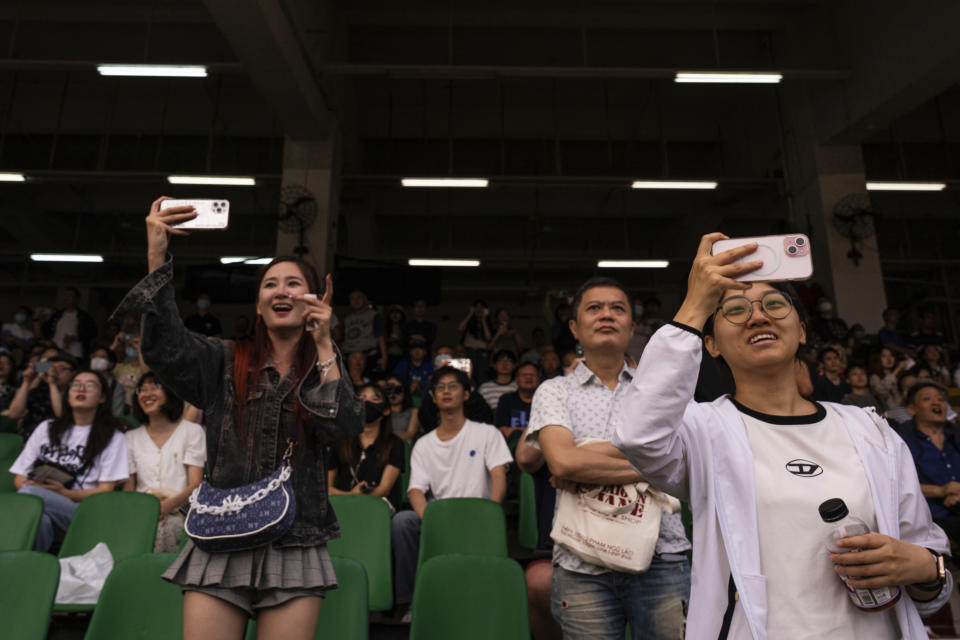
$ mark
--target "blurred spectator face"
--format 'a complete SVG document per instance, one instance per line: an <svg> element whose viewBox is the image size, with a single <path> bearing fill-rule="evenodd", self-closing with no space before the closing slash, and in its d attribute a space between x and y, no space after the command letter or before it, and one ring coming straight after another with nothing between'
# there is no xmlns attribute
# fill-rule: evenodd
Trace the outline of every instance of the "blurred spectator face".
<svg viewBox="0 0 960 640"><path fill-rule="evenodd" d="M75 288L70 287L65 290L63 298L64 302L64 307L69 310L73 310L77 308L78 302L79 297L78 292Z"/></svg>
<svg viewBox="0 0 960 640"><path fill-rule="evenodd" d="M494 364L495 371L497 372L498 376L512 376L516 365L512 358L506 355L502 355Z"/></svg>
<svg viewBox="0 0 960 640"><path fill-rule="evenodd" d="M422 299L417 299L414 303L412 308L414 317L418 320L422 320L425 316L427 310L427 306L426 301Z"/></svg>
<svg viewBox="0 0 960 640"><path fill-rule="evenodd" d="M6 381L12 373L14 369L14 363L12 357L8 354L4 353L0 355L0 381Z"/></svg>
<svg viewBox="0 0 960 640"><path fill-rule="evenodd" d="M69 382L75 371L68 363L60 361L52 363L50 371L56 384L61 387ZM96 380L96 376L92 377Z"/></svg>
<svg viewBox="0 0 960 640"><path fill-rule="evenodd" d="M823 368L826 373L835 374L839 374L842 368L841 362L839 357L834 351L828 351L823 354L822 363Z"/></svg>
<svg viewBox="0 0 960 640"><path fill-rule="evenodd" d="M366 357L362 352L356 351L349 354L348 359L348 369L352 376L361 377L366 364Z"/></svg>
<svg viewBox="0 0 960 640"><path fill-rule="evenodd" d="M421 339L419 340L411 340L409 344L409 350L411 361L419 363L422 362L426 354L426 343Z"/></svg>
<svg viewBox="0 0 960 640"><path fill-rule="evenodd" d="M935 329L936 325L937 318L936 314L932 311L923 311L921 318L921 323L923 328L931 331Z"/></svg>
<svg viewBox="0 0 960 640"><path fill-rule="evenodd" d="M935 345L927 345L923 348L922 355L922 360L932 365L938 365L940 360L940 349Z"/></svg>
<svg viewBox="0 0 960 640"><path fill-rule="evenodd" d="M73 409L96 409L97 405L104 401L104 396L101 384L97 375L90 372L81 372L74 377L68 375L66 380L63 384L70 383L68 397L69 406Z"/></svg>
<svg viewBox="0 0 960 640"><path fill-rule="evenodd" d="M37 356L37 357L41 356L46 348L43 344L36 344L31 348L30 355L33 356Z"/></svg>
<svg viewBox="0 0 960 640"><path fill-rule="evenodd" d="M402 382L399 378L392 376L383 381L381 381L385 395L391 405L396 405L402 403L404 398L404 387Z"/></svg>
<svg viewBox="0 0 960 640"><path fill-rule="evenodd" d="M863 388L867 387L867 373L862 367L854 366L849 369L847 373L847 381L850 386L854 388Z"/></svg>
<svg viewBox="0 0 960 640"><path fill-rule="evenodd" d="M930 368L921 366L921 367L916 368L915 372L918 380L928 380L932 378Z"/></svg>
<svg viewBox="0 0 960 640"><path fill-rule="evenodd" d="M566 323L570 320L571 316L571 309L569 304L564 303L558 306L556 310L556 317L558 321L562 323Z"/></svg>
<svg viewBox="0 0 960 640"><path fill-rule="evenodd" d="M496 314L496 319L497 323L504 326L508 325L510 320L510 316L509 312L505 309L499 309Z"/></svg>
<svg viewBox="0 0 960 640"><path fill-rule="evenodd" d="M545 333L543 329L538 327L532 331L531 340L533 347L539 347L544 346L546 342Z"/></svg>
<svg viewBox="0 0 960 640"><path fill-rule="evenodd" d="M435 369L442 367L448 361L454 357L454 351L450 347L444 346L436 348L434 359L434 365Z"/></svg>
<svg viewBox="0 0 960 640"><path fill-rule="evenodd" d="M899 379L899 388L902 396L906 397L905 396L911 387L915 384L917 380L916 376L912 374L907 374L909 375L905 375Z"/></svg>
<svg viewBox="0 0 960 640"><path fill-rule="evenodd" d="M833 306L829 299L825 297L820 297L817 302L817 310L822 317L827 318L832 317Z"/></svg>
<svg viewBox="0 0 960 640"><path fill-rule="evenodd" d="M560 369L560 360L557 354L554 350L549 350L542 355L541 360L541 366L545 375L552 376Z"/></svg>
<svg viewBox="0 0 960 640"><path fill-rule="evenodd" d="M515 380L519 391L533 392L538 387L539 383L539 372L536 366L532 364L525 364L517 370Z"/></svg>
<svg viewBox="0 0 960 640"><path fill-rule="evenodd" d="M364 293L358 290L355 290L349 294L349 305L353 311L362 311L367 305L367 299Z"/></svg>
<svg viewBox="0 0 960 640"><path fill-rule="evenodd" d="M577 357L574 352L567 352L562 359L562 364L565 372L572 364Z"/></svg>
<svg viewBox="0 0 960 640"><path fill-rule="evenodd" d="M431 391L433 395L436 406L441 410L456 410L462 408L464 403L469 395L469 391L462 385L457 376L451 375L446 375L441 377Z"/></svg>
<svg viewBox="0 0 960 640"><path fill-rule="evenodd" d="M647 298L643 303L644 311L645 315L651 317L655 317L659 314L661 307L661 303L659 299L655 298Z"/></svg>
<svg viewBox="0 0 960 640"><path fill-rule="evenodd" d="M893 308L889 308L884 311L883 316L883 320L886 326L890 328L896 328L899 322L900 318L900 314L898 310Z"/></svg>
<svg viewBox="0 0 960 640"><path fill-rule="evenodd" d="M882 348L880 355L880 363L884 370L892 370L896 365L896 358L894 354L891 350L887 348Z"/></svg>
<svg viewBox="0 0 960 640"><path fill-rule="evenodd" d="M205 312L210 309L211 305L211 300L208 294L201 294L198 298L196 304L197 309L202 312Z"/></svg>
<svg viewBox="0 0 960 640"><path fill-rule="evenodd" d="M141 382L137 389L136 399L140 407L146 415L150 418L157 416L161 411L167 400L163 387L154 380L148 379Z"/></svg>
<svg viewBox="0 0 960 640"><path fill-rule="evenodd" d="M468 357L467 351L465 345L458 343L453 348L451 353L453 357L458 358L464 358Z"/></svg>
<svg viewBox="0 0 960 640"><path fill-rule="evenodd" d="M19 306L16 310L14 316L14 322L21 325L26 324L32 316L32 314L29 308L25 306Z"/></svg>
<svg viewBox="0 0 960 640"><path fill-rule="evenodd" d="M107 372L112 371L115 365L113 361L111 360L107 349L102 347L94 350L91 354L91 359L90 368L95 371Z"/></svg>
<svg viewBox="0 0 960 640"><path fill-rule="evenodd" d="M584 291L576 312L575 329L574 335L585 349L593 349L614 348L622 354L632 337L633 329L632 307L626 293L617 287L597 286Z"/></svg>
<svg viewBox="0 0 960 640"><path fill-rule="evenodd" d="M248 335L250 327L250 322L248 317L242 315L237 318L234 325L235 335L239 337L243 337Z"/></svg>
<svg viewBox="0 0 960 640"><path fill-rule="evenodd" d="M926 387L917 392L913 399L912 404L908 408L911 414L915 416L917 422L936 423L943 423L946 419L946 404L942 394L937 388L931 387Z"/></svg>

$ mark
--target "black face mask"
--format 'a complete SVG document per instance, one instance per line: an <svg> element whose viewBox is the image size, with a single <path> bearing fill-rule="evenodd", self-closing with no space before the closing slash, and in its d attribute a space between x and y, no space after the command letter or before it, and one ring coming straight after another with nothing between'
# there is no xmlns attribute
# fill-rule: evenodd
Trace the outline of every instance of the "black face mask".
<svg viewBox="0 0 960 640"><path fill-rule="evenodd" d="M365 424L369 424L374 422L383 416L383 414L386 409L386 403L381 402L377 403L369 401L364 401L365 415Z"/></svg>

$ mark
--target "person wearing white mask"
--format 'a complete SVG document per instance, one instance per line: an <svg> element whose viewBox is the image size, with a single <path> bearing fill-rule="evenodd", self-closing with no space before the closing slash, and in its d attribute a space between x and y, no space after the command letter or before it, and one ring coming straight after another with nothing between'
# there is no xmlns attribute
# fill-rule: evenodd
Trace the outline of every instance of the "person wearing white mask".
<svg viewBox="0 0 960 640"><path fill-rule="evenodd" d="M27 307L22 305L16 309L12 323L4 323L0 329L0 342L11 350L20 349L23 354L27 354L35 340L35 335L31 327L32 311Z"/></svg>
<svg viewBox="0 0 960 640"><path fill-rule="evenodd" d="M114 369L117 363L117 358L115 352L105 346L96 346L92 352L89 366L92 371L99 373L107 380L106 396L112 415L119 417L125 414L126 408L125 390L114 376Z"/></svg>

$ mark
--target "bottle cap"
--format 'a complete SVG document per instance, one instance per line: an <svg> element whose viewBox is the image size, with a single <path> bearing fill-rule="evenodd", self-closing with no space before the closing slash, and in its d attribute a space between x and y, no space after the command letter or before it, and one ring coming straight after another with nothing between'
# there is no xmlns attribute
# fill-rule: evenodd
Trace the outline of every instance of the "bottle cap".
<svg viewBox="0 0 960 640"><path fill-rule="evenodd" d="M818 508L821 518L826 522L835 522L841 520L849 514L848 508L842 499L836 498L824 501Z"/></svg>

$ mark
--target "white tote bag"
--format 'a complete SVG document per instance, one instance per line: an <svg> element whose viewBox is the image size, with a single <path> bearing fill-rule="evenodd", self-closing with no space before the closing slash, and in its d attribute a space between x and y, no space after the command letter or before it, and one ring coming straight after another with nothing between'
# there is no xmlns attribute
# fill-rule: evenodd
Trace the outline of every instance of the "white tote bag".
<svg viewBox="0 0 960 640"><path fill-rule="evenodd" d="M680 503L677 499L654 488L644 481L630 484L598 486L578 485L578 492L558 491L558 508L551 534L552 539L563 548L588 562L620 572L641 573L647 570L653 557L659 534L662 512L675 513L680 510ZM596 440L578 440L578 447Z"/></svg>

